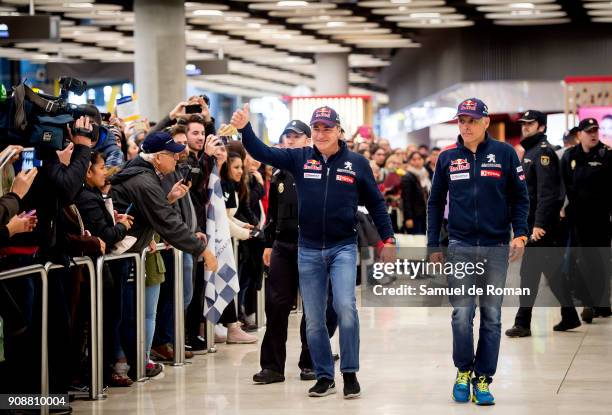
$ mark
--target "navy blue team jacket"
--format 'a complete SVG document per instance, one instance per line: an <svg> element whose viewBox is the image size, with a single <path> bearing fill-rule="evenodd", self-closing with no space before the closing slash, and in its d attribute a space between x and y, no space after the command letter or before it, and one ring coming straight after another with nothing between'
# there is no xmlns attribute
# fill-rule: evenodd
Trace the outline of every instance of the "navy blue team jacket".
<svg viewBox="0 0 612 415"><path fill-rule="evenodd" d="M249 123L241 131L243 144L251 156L261 162L290 172L295 179L298 192L299 220L299 246L315 249L324 249L344 245L357 243L357 204L366 206L383 241L394 235L390 219L382 196L375 182L369 162L361 155L350 151L344 142L340 140L340 150L326 161L316 148L310 147L295 149L281 149L269 147L258 139Z"/></svg>
<svg viewBox="0 0 612 415"><path fill-rule="evenodd" d="M449 147L440 153L433 179L431 193L428 203L428 247L439 247L439 238L448 192L449 200L448 233L451 240L457 240L475 246L489 246L509 243L511 226L515 237L528 236L527 220L529 207L529 199L523 170L515 150L508 144L493 139L487 134L485 139L477 148L475 154L464 146L461 135L455 145Z"/></svg>

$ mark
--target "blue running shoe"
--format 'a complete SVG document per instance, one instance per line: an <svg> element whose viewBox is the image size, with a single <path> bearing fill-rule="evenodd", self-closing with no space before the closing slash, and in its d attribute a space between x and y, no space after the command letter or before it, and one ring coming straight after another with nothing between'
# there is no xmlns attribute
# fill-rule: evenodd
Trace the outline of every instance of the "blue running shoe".
<svg viewBox="0 0 612 415"><path fill-rule="evenodd" d="M453 400L457 402L464 403L469 402L470 398L470 385L471 371L458 371L457 375L453 389Z"/></svg>
<svg viewBox="0 0 612 415"><path fill-rule="evenodd" d="M491 405L495 405L495 400L489 389L489 383L485 376L481 376L473 379L473 391L472 400L476 405L487 406Z"/></svg>

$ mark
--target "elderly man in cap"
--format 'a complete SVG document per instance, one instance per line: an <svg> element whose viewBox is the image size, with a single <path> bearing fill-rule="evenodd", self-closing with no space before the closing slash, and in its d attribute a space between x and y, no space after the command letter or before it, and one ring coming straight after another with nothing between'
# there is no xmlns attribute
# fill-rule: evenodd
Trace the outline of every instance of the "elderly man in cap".
<svg viewBox="0 0 612 415"><path fill-rule="evenodd" d="M565 210L572 228L571 243L578 258L578 273L583 280L578 295L583 300L585 307L582 313L582 320L591 324L594 317L609 317L612 313L610 307L610 248L612 228L611 218L612 210L612 192L610 192L610 184L612 180L612 149L599 140L599 124L595 118L586 118L580 122L577 128L579 144L567 150L561 159L561 170L567 194L568 204Z"/></svg>
<svg viewBox="0 0 612 415"><path fill-rule="evenodd" d="M514 326L505 332L508 337L524 337L531 336L531 326L532 310L537 294L542 272L547 279L553 293L561 305L561 321L553 327L553 331L566 331L581 326L578 315L573 305L570 289L562 272L563 256L561 250L551 248L557 247L559 227L560 212L564 199L559 161L554 148L547 140L546 132L547 122L547 115L537 110L527 110L520 118L522 137L521 144L525 151L522 162L522 168L524 173L530 200L528 222L530 239L521 266L521 288L529 288L530 295L521 297L521 305L516 315Z"/></svg>
<svg viewBox="0 0 612 415"><path fill-rule="evenodd" d="M213 253L206 246L205 235L201 233L191 233L177 210L173 209L171 205L179 199L187 194L188 188L180 181L175 184L170 192L166 194L163 189L161 181L164 176L174 171L180 154L184 151L185 145L176 143L170 134L165 132L154 132L147 136L142 145L143 152L136 158L128 163L123 170L111 178L112 189L111 193L114 204L118 211L123 212L132 204L130 213L134 218L134 225L128 233L138 239L131 250L137 252L141 251L151 242L154 232L158 233L163 239L176 248L194 255L203 257L208 268L215 271L218 264Z"/></svg>
<svg viewBox="0 0 612 415"><path fill-rule="evenodd" d="M278 149L268 147L256 137L249 122L248 104L243 109L235 112L231 122L240 130L245 148L256 159L262 162L290 172L295 179L299 204L298 222L299 226L298 253L299 284L305 310L307 339L317 379L317 383L309 390L309 396L320 397L335 393L334 364L326 322L326 310L330 277L333 296L333 307L337 314L340 336L341 371L344 379L344 398L358 397L361 392L356 373L359 369L359 326L355 294L357 253L357 205L362 200L371 215L381 237L387 246L383 251L383 260L390 260L394 253L395 241L390 219L382 196L376 185L369 163L363 156L349 151L341 136L340 118L334 109L327 107L315 109L310 122L314 147L304 147L297 149Z"/></svg>
<svg viewBox="0 0 612 415"><path fill-rule="evenodd" d="M476 353L474 352L473 325L476 308L476 295L470 295L466 287L486 285L501 288L505 287L508 259L515 260L522 256L528 233L527 219L529 203L524 174L518 158L512 146L491 138L487 132L490 121L487 105L475 97L459 103L457 115L460 134L456 143L440 153L436 166L428 206L428 246L432 252L430 258L431 262L440 262L445 258L439 249L441 227L448 195L449 199L448 224L448 236L449 240L447 261L451 264L464 263L485 263L484 275L449 275L448 284L454 291L465 289L465 294L449 296L452 307L453 361L458 370L453 390L453 399L458 402L468 402L470 398L470 385L473 389L472 401L479 405L493 405L495 401L489 387L497 366L501 333L501 308L503 297L499 295L479 295L480 317L480 333Z"/></svg>

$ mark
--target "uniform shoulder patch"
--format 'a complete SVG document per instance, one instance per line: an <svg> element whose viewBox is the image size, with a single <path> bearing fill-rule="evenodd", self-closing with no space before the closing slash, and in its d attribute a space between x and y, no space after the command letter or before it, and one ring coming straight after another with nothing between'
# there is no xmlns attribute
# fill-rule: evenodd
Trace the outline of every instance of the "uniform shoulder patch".
<svg viewBox="0 0 612 415"><path fill-rule="evenodd" d="M548 166L550 163L550 157L546 155L541 155L540 160L541 165L544 166Z"/></svg>

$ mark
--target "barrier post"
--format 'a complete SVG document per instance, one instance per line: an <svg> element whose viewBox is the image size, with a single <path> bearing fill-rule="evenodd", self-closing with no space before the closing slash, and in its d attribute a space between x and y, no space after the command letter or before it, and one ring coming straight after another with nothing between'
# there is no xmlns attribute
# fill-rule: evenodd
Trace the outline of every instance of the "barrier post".
<svg viewBox="0 0 612 415"><path fill-rule="evenodd" d="M103 265L107 262L122 259L134 259L135 265L135 273L137 276L141 272L140 255L137 253L126 253L118 255L106 255L103 257L99 257L96 262L96 293L97 315L98 341L101 346L101 348L98 354L98 389L96 392L96 399L104 399L107 397L104 391L103 376L104 372L103 333L104 329L103 296Z"/></svg>
<svg viewBox="0 0 612 415"><path fill-rule="evenodd" d="M97 284L95 268L92 259L88 257L76 257L71 260L76 265L85 265L88 271L90 286L90 348L91 370L91 381L89 393L91 400L97 399L97 393L100 387L98 383L98 361L99 346L98 339L97 314L96 293ZM64 268L64 266L47 262L44 267L48 274L51 270Z"/></svg>
<svg viewBox="0 0 612 415"><path fill-rule="evenodd" d="M265 312L265 281L263 281L261 289L257 291L257 301L256 320L256 324L258 328L264 327L266 323Z"/></svg>
<svg viewBox="0 0 612 415"><path fill-rule="evenodd" d="M183 266L183 252L175 248L174 251L174 357L173 366L182 366L185 362L185 349L184 316L184 296L183 287L184 283Z"/></svg>
<svg viewBox="0 0 612 415"><path fill-rule="evenodd" d="M46 268L41 265L32 265L12 270L0 272L0 281L11 279L32 274L39 274L41 279L42 299L41 310L41 373L40 377L41 387L41 396L48 396L49 392L48 375L48 287L48 273ZM45 415L49 413L49 409L46 405L41 408L41 414Z"/></svg>
<svg viewBox="0 0 612 415"><path fill-rule="evenodd" d="M210 353L214 353L218 352L215 346L214 335L215 337L214 329L214 325L211 321L207 320L206 321L206 346L209 354Z"/></svg>

